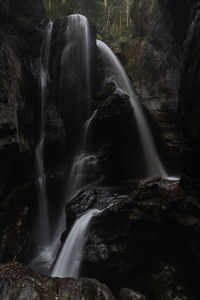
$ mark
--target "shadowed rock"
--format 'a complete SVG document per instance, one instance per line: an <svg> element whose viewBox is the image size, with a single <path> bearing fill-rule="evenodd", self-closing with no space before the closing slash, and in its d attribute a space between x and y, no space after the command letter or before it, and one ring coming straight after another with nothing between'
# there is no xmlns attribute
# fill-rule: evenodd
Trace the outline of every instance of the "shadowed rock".
<svg viewBox="0 0 200 300"><path fill-rule="evenodd" d="M56 300L54 299L62 300L66 299L73 300L81 300L85 299L90 300L115 300L112 294L107 287L96 280L83 278L78 279L68 278L63 279L46 277L35 273L26 267L21 264L16 262L8 264L0 265L0 298L10 300L16 299L14 300Z"/></svg>
<svg viewBox="0 0 200 300"><path fill-rule="evenodd" d="M147 300L147 298L143 295L140 293L136 291L131 290L126 288L124 288L120 290L119 299L122 300Z"/></svg>

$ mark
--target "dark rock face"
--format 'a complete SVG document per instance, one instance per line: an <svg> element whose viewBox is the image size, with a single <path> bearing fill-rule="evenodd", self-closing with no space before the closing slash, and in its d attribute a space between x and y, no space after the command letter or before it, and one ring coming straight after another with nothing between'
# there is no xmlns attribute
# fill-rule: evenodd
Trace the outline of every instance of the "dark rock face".
<svg viewBox="0 0 200 300"><path fill-rule="evenodd" d="M44 10L41 1L23 1L19 0L13 1L9 1L3 0L0 5L1 16L0 33L0 116L0 217L1 237L3 237L3 241L1 249L3 252L4 259L12 259L20 250L14 249L15 254L11 254L13 246L17 248L17 243L21 243L23 239L22 229L15 233L14 227L18 227L18 222L26 223L25 219L19 222L26 210L25 209L32 199L33 191L33 168L31 154L31 149L35 142L35 111L37 107L37 89L36 80L32 74L31 65L32 61L40 56L40 44L42 36ZM4 245L8 240L8 246ZM7 246L10 250L5 250Z"/></svg>
<svg viewBox="0 0 200 300"><path fill-rule="evenodd" d="M32 272L31 270L18 263L12 263L8 264L0 265L0 299L6 299L11 300L13 299L18 300L22 299L33 300L38 300L69 299L74 300L72 299L105 300L115 300L115 299L107 287L99 282L93 279L86 279L82 278L78 279L69 278L63 279L46 277Z"/></svg>
<svg viewBox="0 0 200 300"><path fill-rule="evenodd" d="M184 130L184 134L188 142L183 154L183 166L184 170L187 175L182 184L188 189L193 189L195 193L199 194L200 188L199 166L200 162L199 158L200 144L200 103L199 99L200 95L200 73L199 69L200 59L200 45L199 41L200 19L200 1L193 1L190 5L190 13L187 20L188 25L185 36L186 35L182 48L181 71L181 85L179 103L182 125Z"/></svg>
<svg viewBox="0 0 200 300"><path fill-rule="evenodd" d="M102 172L107 178L107 182L116 182L117 180L124 179L131 176L131 171L138 168L137 167L133 167L134 163L133 159L136 152L138 150L140 143L137 143L138 139L136 126L134 116L134 112L129 101L129 97L125 94L118 94L110 90L104 86L101 93L97 96L97 100L104 99L100 101L90 127L91 147L93 152L99 153Z"/></svg>
<svg viewBox="0 0 200 300"><path fill-rule="evenodd" d="M87 243L82 268L82 274L87 277L93 276L99 280L104 282L117 294L121 288L125 285L132 289L140 290L150 299L159 300L180 297L180 299L199 299L198 281L196 275L200 274L199 255L199 218L198 214L199 208L198 200L194 197L186 196L183 191L179 186L178 182L173 182L166 180L155 179L146 181L140 183L133 194L128 197L124 194L107 193L100 191L88 191L81 194L67 207L68 219L72 223L76 216L80 216L83 212L83 210L95 207L102 209L106 207L101 214L95 217L92 222L90 232ZM91 200L86 205L87 199Z"/></svg>
<svg viewBox="0 0 200 300"><path fill-rule="evenodd" d="M98 159L99 168L105 180L104 183L115 184L120 182L120 181L132 178L144 178L146 175L146 169L144 153L136 119L135 111L132 106L128 95L116 88L114 83L110 82L110 83L101 85L98 91L94 104L96 109L92 118L88 134L88 138L89 150L93 153L95 153ZM150 124L155 125L148 111L144 110L145 114L149 120Z"/></svg>
<svg viewBox="0 0 200 300"><path fill-rule="evenodd" d="M161 136L166 146L164 147L167 153L169 159L168 166L173 162L176 171L178 165L182 167L185 174L183 181L186 190L193 189L195 194L199 192L199 171L197 166L199 165L199 134L200 130L199 125L199 37L198 35L200 23L199 18L199 6L200 4L198 0L187 1L157 0L152 1L144 0L134 2L132 6L131 15L133 24L132 33L132 40L122 45L126 55L126 68L142 102L152 114L156 122L160 132L154 133L156 139ZM180 124L185 140L180 139ZM180 153L180 144L184 148L183 153Z"/></svg>

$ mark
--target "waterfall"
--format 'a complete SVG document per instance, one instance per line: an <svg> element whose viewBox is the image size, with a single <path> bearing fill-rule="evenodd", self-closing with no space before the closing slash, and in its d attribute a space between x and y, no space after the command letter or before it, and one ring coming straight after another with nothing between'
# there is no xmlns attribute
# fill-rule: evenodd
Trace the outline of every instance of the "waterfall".
<svg viewBox="0 0 200 300"><path fill-rule="evenodd" d="M96 155L92 153L88 152L87 147L88 134L91 123L97 111L95 110L91 117L86 121L84 127L83 132L83 136L81 144L80 149L76 155L75 156L72 164L67 186L67 202L74 198L78 193L84 184L87 183L87 176L90 171L91 174L97 165L98 161L98 160Z"/></svg>
<svg viewBox="0 0 200 300"><path fill-rule="evenodd" d="M45 107L47 94L48 72L48 66L50 47L51 44L52 28L53 23L51 22L45 27L43 42L41 48L40 78L41 98L41 117L40 130L39 141L36 148L36 161L35 159L36 164L37 182L38 183L37 188L38 196L37 194L38 200L38 217L36 227L35 225L36 231L36 236L37 240L40 245L46 245L49 241L49 225L48 206L48 202L46 184L46 179L44 167L44 162L43 153L44 149L45 129Z"/></svg>
<svg viewBox="0 0 200 300"><path fill-rule="evenodd" d="M59 96L60 100L58 105L64 120L66 118L65 113L69 112L63 108L67 103L67 108L71 108L70 113L72 117L71 122L67 123L68 129L74 135L81 136L82 131L83 133L80 145L79 144L80 151L77 153L77 144L75 144L73 163L69 173L67 182L69 187L67 194L65 193L60 207L58 207L58 217L53 229L49 240L41 246L39 242L37 254L30 264L31 268L42 273L48 273L56 257L60 244L60 237L66 226L65 205L69 195L72 195L82 184L86 173L85 168L89 161L94 164L96 158L87 152L87 136L89 128L93 115L89 118L91 114L91 70L92 66L91 61L91 35L89 22L86 17L77 14L61 19L59 25L62 30L62 35L60 41L62 45L61 52L56 63L59 67L61 72L58 84ZM46 231L44 227L48 228L48 212L47 197L43 197L41 203L43 207L43 218L39 224L41 232ZM48 67L42 72L46 75L44 87L46 92L46 84L48 72ZM46 193L46 184L44 180L40 183L42 188ZM43 135L42 146L44 141L44 128ZM45 221L47 226L42 227ZM37 158L38 163L41 161ZM53 35L55 38L55 31ZM84 242L84 236L82 242ZM44 92L45 98L46 93Z"/></svg>
<svg viewBox="0 0 200 300"><path fill-rule="evenodd" d="M42 44L41 48L40 67L40 72L39 76L41 107L41 113L40 128L39 141L36 147L35 162L36 165L37 183L38 213L37 220L33 230L33 245L37 247L36 251L34 255L29 263L30 267L36 271L41 270L45 273L49 266L49 262L52 255L52 249L49 248L50 238L50 233L49 214L46 181L43 152L44 152L45 128L45 112L47 93L47 87L49 75L48 70L49 58L52 35L52 31L53 23L49 22L46 27L44 31L44 35Z"/></svg>
<svg viewBox="0 0 200 300"><path fill-rule="evenodd" d="M70 109L72 114L73 114L77 124L81 123L84 119L84 122L91 113L91 72L92 66L91 62L92 54L92 43L90 26L89 22L86 17L78 14L74 14L76 15L71 15L63 19L63 22L66 23L66 27L64 31L64 35L60 38L62 39L64 44L64 48L62 52L60 60L61 66L61 73L59 83L59 97L63 99L63 90L65 95L65 96L62 102L67 100L71 105ZM77 105L80 108L77 112ZM68 85L68 91L66 86L66 85ZM71 111L71 107L73 108Z"/></svg>
<svg viewBox="0 0 200 300"><path fill-rule="evenodd" d="M79 271L91 219L101 212L97 209L93 209L86 212L76 221L69 234L55 262L55 260L60 244L60 237L66 226L65 221L65 204L78 194L80 189L89 183L90 176L92 178L98 163L97 155L89 151L88 142L89 129L97 111L92 113L92 35L88 20L83 16L76 14L59 20L52 35L52 23L47 24L44 34L44 38L41 49L41 68L40 72L41 90L41 124L39 141L36 151L36 166L38 181L38 192L39 210L36 231L38 249L29 265L36 271L48 274L54 261L54 266L51 276L64 277L69 276L78 277ZM43 152L45 133L45 105L47 94L49 51L50 53L51 36L56 39L55 44L59 49L53 66L54 74L57 74L55 70L59 70L59 78L54 79L55 95L55 99L56 106L65 125L66 130L73 141L69 140L72 161L67 180L65 182L65 192L57 213L58 217L50 237L49 214L45 174L43 156ZM145 155L147 170L147 176L157 176L166 177L166 173L162 165L156 150L151 134L139 103L138 102L125 71L117 58L106 44L100 41L96 41L106 66L106 75L107 79L114 81L118 91L122 90L129 95L131 103L135 112L135 116ZM57 38L56 31L61 26L61 37Z"/></svg>
<svg viewBox="0 0 200 300"><path fill-rule="evenodd" d="M97 214L98 210L92 210L83 215L74 225L57 259L51 275L55 277L63 277L70 276L77 277L82 257L82 253L84 250L84 245L87 238L87 232L91 218ZM60 244L57 237L62 233L65 227L65 206L66 202L70 201L79 191L82 186L86 183L86 179L89 171L93 170L97 163L97 159L95 155L87 152L87 140L89 128L92 121L96 113L96 110L91 117L87 120L84 126L84 130L80 151L75 155L69 175L68 179L66 196L65 197L64 206L62 209L54 236L55 236L54 243L51 243L55 250L56 245Z"/></svg>
<svg viewBox="0 0 200 300"><path fill-rule="evenodd" d="M131 104L134 110L135 114L136 121L145 157L145 160L147 171L146 177L154 177L159 176L163 178L167 177L167 174L161 162L154 143L153 138L144 115L140 104L137 99L137 97L132 87L129 79L122 65L119 60L109 47L103 42L97 39L97 45L99 49L106 67L106 74L107 80L110 80L115 83L117 88L122 90L129 96Z"/></svg>
<svg viewBox="0 0 200 300"><path fill-rule="evenodd" d="M87 239L87 235L92 218L100 213L100 211L96 209L93 209L88 211L77 220L73 226L66 240L58 257L52 272L51 275L53 277L72 277L77 278L79 274L79 271L83 255L84 249L85 244Z"/></svg>

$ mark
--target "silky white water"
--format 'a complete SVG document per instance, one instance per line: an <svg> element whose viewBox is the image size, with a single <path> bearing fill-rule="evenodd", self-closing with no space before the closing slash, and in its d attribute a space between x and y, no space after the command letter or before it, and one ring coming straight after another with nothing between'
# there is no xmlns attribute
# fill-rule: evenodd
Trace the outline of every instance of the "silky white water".
<svg viewBox="0 0 200 300"><path fill-rule="evenodd" d="M97 39L97 45L100 51L103 60L105 64L106 72L106 79L115 83L117 88L122 90L129 96L131 104L134 110L134 114L137 122L138 130L141 140L145 157L146 169L146 177L154 177L159 176L163 178L167 177L167 174L161 162L154 143L153 138L144 115L142 109L141 104L138 102L137 97L132 87L129 79L122 65L119 60L109 47L103 42Z"/></svg>
<svg viewBox="0 0 200 300"><path fill-rule="evenodd" d="M79 14L76 14L66 17L66 23L67 24L64 35L65 46L61 56L61 72L60 85L67 85L65 76L67 72L69 77L76 78L75 86L74 87L78 94L76 115L77 123L81 120L83 120L90 116L91 112L91 88L90 84L91 80L91 35L89 22L86 17ZM79 151L75 150L74 156L70 171L67 180L63 203L57 225L55 230L56 234L64 228L65 224L65 205L81 185L84 175L85 157L85 150L89 125L86 129L80 128L81 132L83 129L83 137L81 140L79 147ZM79 108L80 102L79 103L81 97L84 97L84 112ZM89 160L89 153L86 155ZM68 101L67 96L65 101ZM87 120L85 124L87 124Z"/></svg>
<svg viewBox="0 0 200 300"><path fill-rule="evenodd" d="M90 118L85 122L83 130L83 135L80 147L80 149L76 154L73 161L69 176L68 183L67 192L66 199L67 197L67 202L74 198L79 192L82 187L87 183L87 174L93 172L97 165L98 161L97 156L94 154L87 151L87 142L89 129L92 121L97 111L94 111L94 112Z"/></svg>
<svg viewBox="0 0 200 300"><path fill-rule="evenodd" d="M77 278L79 275L79 271L81 264L85 244L87 239L87 235L89 228L90 223L92 218L100 213L100 211L96 209L93 209L88 211L77 220L73 226L66 240L58 257L52 272L51 275L53 277L62 277L60 278L68 277L72 277Z"/></svg>
<svg viewBox="0 0 200 300"><path fill-rule="evenodd" d="M50 228L49 217L48 200L47 193L46 178L44 164L44 151L45 129L45 112L47 93L47 87L49 76L48 69L50 49L51 42L52 36L52 31L53 23L51 22L47 24L47 25L44 31L44 35L43 42L41 47L40 70L40 83L41 98L41 111L40 130L39 141L36 148L35 161L36 166L37 182L37 193L38 205L37 222L34 227L33 234L33 243L36 248L34 255L28 265L35 271L43 271L43 273L47 273L47 269L50 269L50 263L53 250L49 248L50 238Z"/></svg>
<svg viewBox="0 0 200 300"><path fill-rule="evenodd" d="M91 113L91 89L90 84L91 62L91 36L89 23L86 17L76 14L63 19L66 24L63 40L65 44L64 48L61 54L60 65L61 65L60 90L63 85L70 84L69 78L76 78L75 83L75 88L78 94L77 105L78 106L83 93L86 100L84 104L86 108L83 113L81 109L77 109L75 118L77 122L81 119L87 118ZM54 261L61 244L60 239L62 232L65 230L66 224L65 205L70 195L73 195L82 184L85 177L85 167L88 163L95 160L90 154L85 152L87 141L87 134L91 117L85 123L84 131L80 149L81 152L74 153L74 159L70 173L68 177L68 181L67 186L69 186L68 193L64 198L61 207L58 207L58 217L51 232L51 236L50 239L43 238L43 230L48 236L50 229L48 218L49 213L48 209L46 191L46 183L43 179L41 186L45 194L41 199L41 203L43 210L41 213L41 218L42 222L38 224L41 231L42 245L38 244L37 252L34 259L31 261L30 266L36 271L42 271L44 273L48 273ZM46 93L46 87L48 72L48 68L42 71L46 76L41 76L44 88L43 94L44 94L43 98L45 101ZM43 50L44 56L48 61L49 53L46 47L45 51ZM41 143L43 148L44 138L44 120L43 118L42 133L43 139ZM36 157L39 164L41 162L40 157ZM44 41L45 45L50 45L50 38L48 43ZM68 99L66 94L66 101L70 101L75 99ZM44 177L45 179L45 175L43 171Z"/></svg>
<svg viewBox="0 0 200 300"><path fill-rule="evenodd" d="M38 144L36 148L36 157L35 161L36 163L37 181L38 213L37 223L35 227L36 231L34 234L36 239L40 246L45 245L49 242L49 221L48 202L46 184L46 179L44 167L44 157L43 159L45 132L45 108L47 92L47 86L49 73L48 72L48 67L50 47L51 43L52 29L53 24L51 21L46 27L44 33L44 37L41 49L40 77L41 99L41 116L40 133L39 140Z"/></svg>
<svg viewBox="0 0 200 300"><path fill-rule="evenodd" d="M61 60L61 67L60 86L68 84L73 86L77 93L80 101L82 100L80 98L87 99L84 104L84 112L77 110L77 117L81 118L81 114L85 113L85 110L88 115L91 113L91 66L91 36L90 27L88 19L84 16L79 14L75 14L67 17L67 26L64 35L65 45L66 45L62 53ZM67 101L67 94L66 99Z"/></svg>

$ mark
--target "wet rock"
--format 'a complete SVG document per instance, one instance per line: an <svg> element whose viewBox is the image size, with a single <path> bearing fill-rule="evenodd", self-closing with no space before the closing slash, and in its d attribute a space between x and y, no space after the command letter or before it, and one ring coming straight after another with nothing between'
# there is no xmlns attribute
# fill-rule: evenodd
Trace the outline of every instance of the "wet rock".
<svg viewBox="0 0 200 300"><path fill-rule="evenodd" d="M109 97L114 93L116 88L114 83L110 82L111 83L104 84L102 88L97 91L96 99L95 99L97 104L95 105L99 106L97 105L102 101L103 101Z"/></svg>
<svg viewBox="0 0 200 300"><path fill-rule="evenodd" d="M142 176L144 163L144 160L141 149L141 144L138 133L133 109L128 96L122 91L115 89L113 93L113 85L112 83L103 87L97 98L99 102L96 113L90 126L90 138L92 142L91 148L93 152L98 153L99 159L99 164L102 171L101 172L105 177L105 182L110 183L126 179L131 177ZM136 173L133 173L135 169Z"/></svg>
<svg viewBox="0 0 200 300"><path fill-rule="evenodd" d="M68 299L75 300L73 299L104 300L115 300L112 294L106 286L96 280L92 279L87 279L83 278L77 279L69 278L63 279L46 277L32 272L31 270L19 263L12 263L5 265L0 265L0 295L1 299L6 299L10 300L14 299L19 300L26 300L24 299L33 300L50 300L57 299L61 300Z"/></svg>
<svg viewBox="0 0 200 300"><path fill-rule="evenodd" d="M127 198L127 194L122 192L117 191L113 192L113 190L108 188L95 188L93 189L87 189L82 191L67 204L66 207L67 220L68 228L72 225L76 218L80 216L86 211L92 208L97 208L95 209L103 210L121 201Z"/></svg>
<svg viewBox="0 0 200 300"><path fill-rule="evenodd" d="M119 299L122 300L147 300L147 298L143 295L140 293L136 291L131 290L126 288L124 288L120 290Z"/></svg>

